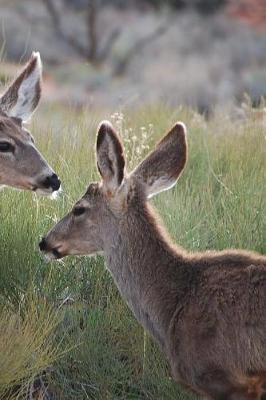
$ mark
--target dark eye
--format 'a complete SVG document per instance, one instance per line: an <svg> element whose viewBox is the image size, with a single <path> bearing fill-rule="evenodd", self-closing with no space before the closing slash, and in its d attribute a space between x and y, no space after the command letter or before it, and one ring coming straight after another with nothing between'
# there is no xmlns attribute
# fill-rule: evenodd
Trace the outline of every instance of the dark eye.
<svg viewBox="0 0 266 400"><path fill-rule="evenodd" d="M79 216L85 213L86 210L85 207L79 206L81 207L75 207L73 210L73 215L78 216Z"/></svg>
<svg viewBox="0 0 266 400"><path fill-rule="evenodd" d="M4 152L5 153L10 152L14 152L14 147L11 143L7 142L0 142L0 152Z"/></svg>

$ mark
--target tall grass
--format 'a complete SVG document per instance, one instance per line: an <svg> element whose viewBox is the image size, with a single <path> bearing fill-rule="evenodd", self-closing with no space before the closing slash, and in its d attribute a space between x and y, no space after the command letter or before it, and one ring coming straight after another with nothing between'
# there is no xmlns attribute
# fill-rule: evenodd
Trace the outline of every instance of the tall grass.
<svg viewBox="0 0 266 400"><path fill-rule="evenodd" d="M56 314L53 308L42 299L36 297L33 293L28 292L21 300L20 306L16 311L7 306L1 306L0 317L1 315L0 326L0 398L27 398L32 390L37 376L41 377L46 369L57 359L60 354L59 346L53 342L56 337L55 333L60 321L59 315Z"/></svg>
<svg viewBox="0 0 266 400"><path fill-rule="evenodd" d="M94 149L96 127L101 118L111 118L124 138L130 166L133 167L176 120L182 120L188 125L189 160L184 173L175 188L156 197L153 201L160 212L174 240L191 251L204 249L243 248L265 252L265 127L263 119L250 112L246 120L233 122L224 115L215 115L208 123L197 114L187 109L176 110L160 105L127 112L123 114L103 113L87 110L76 112L62 109L56 105L51 109L43 110L33 123L32 130L39 148L62 179L64 186L64 194L56 201L6 189L0 192L0 208L2 222L0 232L1 249L0 270L0 354L0 394L5 393L3 398L19 396L18 388L28 387L35 377L45 373L45 382L56 399L93 399L97 400L132 399L193 399L172 381L167 364L154 343L138 324L124 303L105 268L103 258L70 257L61 262L46 264L38 252L37 244L42 235L66 212L83 193L90 181L98 179L95 166ZM30 301L23 301L30 294Z"/></svg>

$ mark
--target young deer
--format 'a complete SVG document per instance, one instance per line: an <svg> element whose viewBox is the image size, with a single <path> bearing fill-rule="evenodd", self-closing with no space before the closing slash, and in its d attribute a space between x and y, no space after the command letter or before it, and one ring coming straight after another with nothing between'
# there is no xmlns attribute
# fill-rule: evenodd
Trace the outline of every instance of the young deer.
<svg viewBox="0 0 266 400"><path fill-rule="evenodd" d="M32 136L22 124L27 121L38 105L41 93L42 64L39 53L33 53L29 61L20 74L0 98L0 185L14 187L19 189L32 190L42 194L49 194L60 189L60 180L42 156L35 146Z"/></svg>
<svg viewBox="0 0 266 400"><path fill-rule="evenodd" d="M121 294L138 320L156 340L169 361L175 380L195 392L210 399L225 400L257 400L266 388L266 258L255 253L236 250L190 254L181 248L174 246L158 220L148 200L152 196L173 186L184 168L187 157L186 131L183 123L177 123L157 146L131 174L126 174L122 143L109 122L103 122L100 126L97 139L97 166L102 179L101 183L91 183L85 194L75 205L72 211L57 224L40 243L40 249L51 258L57 259L71 254L82 255L103 252L107 265Z"/></svg>

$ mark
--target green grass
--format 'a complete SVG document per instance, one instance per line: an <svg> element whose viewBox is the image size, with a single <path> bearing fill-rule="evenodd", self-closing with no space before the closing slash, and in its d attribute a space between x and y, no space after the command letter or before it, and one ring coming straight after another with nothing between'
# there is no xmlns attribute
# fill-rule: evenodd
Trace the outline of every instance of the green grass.
<svg viewBox="0 0 266 400"><path fill-rule="evenodd" d="M141 399L160 400L193 399L172 381L167 364L157 348L136 321L124 303L105 268L102 258L71 257L59 263L45 263L38 252L37 245L39 240L84 192L88 183L97 179L94 156L94 145L96 128L101 118L110 118L110 112L103 113L87 110L75 112L55 105L52 109L40 110L34 119L32 130L39 148L62 179L65 193L56 201L6 189L0 192L1 227L0 232L1 251L0 270L0 399L25 398L25 391L37 376L44 376L45 383L57 399L134 400ZM197 114L187 109L173 110L169 107L159 105L132 111L126 110L122 119L117 115L112 119L125 138L129 164L133 167L176 120L182 120L188 125L189 160L183 175L175 188L158 196L153 200L175 241L181 245L193 251L208 249L243 248L265 253L265 147L265 125L251 111L245 121L232 122L226 116L217 114L208 123ZM64 302L68 295L72 300Z"/></svg>

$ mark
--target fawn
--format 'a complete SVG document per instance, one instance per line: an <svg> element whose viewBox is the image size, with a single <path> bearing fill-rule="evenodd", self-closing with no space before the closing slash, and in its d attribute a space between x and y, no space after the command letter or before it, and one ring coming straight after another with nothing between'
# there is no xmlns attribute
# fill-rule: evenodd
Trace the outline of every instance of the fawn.
<svg viewBox="0 0 266 400"><path fill-rule="evenodd" d="M34 52L27 64L19 75L0 98L0 186L10 186L18 189L31 190L41 194L49 194L60 189L60 181L58 177L47 163L35 146L33 138L28 130L25 129L23 123L27 121L36 108L39 102L41 94L42 65L40 56L38 52Z"/></svg>
<svg viewBox="0 0 266 400"><path fill-rule="evenodd" d="M131 174L126 173L122 143L109 122L103 122L99 127L97 139L97 165L101 178L101 183L91 183L85 194L74 206L73 210L60 221L39 244L40 250L54 260L72 254L78 255L103 253L109 270L121 294L138 320L157 342L169 361L174 379L196 393L206 398L218 400L258 400L266 387L266 257L250 252L239 250L232 250L217 252L190 253L172 243L148 202L149 197L173 186L179 177L186 163L187 155L186 127L178 122Z"/></svg>

